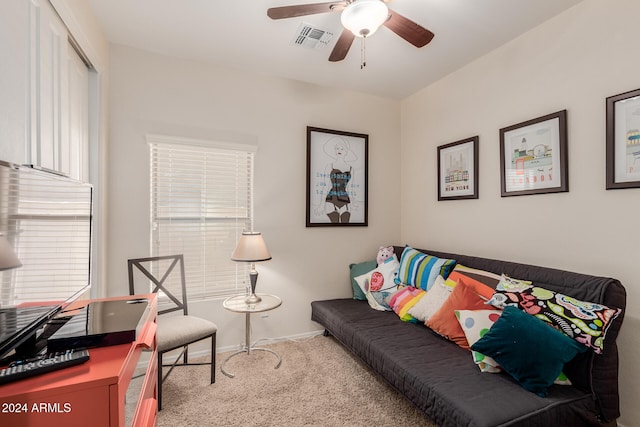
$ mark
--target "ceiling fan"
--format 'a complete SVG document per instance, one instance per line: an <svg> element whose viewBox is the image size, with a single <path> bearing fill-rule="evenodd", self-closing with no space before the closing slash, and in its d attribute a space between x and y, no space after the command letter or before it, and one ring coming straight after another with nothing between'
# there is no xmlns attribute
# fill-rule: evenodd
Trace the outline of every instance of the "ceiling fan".
<svg viewBox="0 0 640 427"><path fill-rule="evenodd" d="M344 28L329 57L329 61L335 62L343 60L346 56L356 36L366 38L370 36L381 26L385 26L405 40L418 48L425 46L433 39L434 34L411 20L388 8L386 4L389 0L343 0L339 1L274 7L267 9L267 15L272 19L280 19L332 12L341 12L341 21Z"/></svg>

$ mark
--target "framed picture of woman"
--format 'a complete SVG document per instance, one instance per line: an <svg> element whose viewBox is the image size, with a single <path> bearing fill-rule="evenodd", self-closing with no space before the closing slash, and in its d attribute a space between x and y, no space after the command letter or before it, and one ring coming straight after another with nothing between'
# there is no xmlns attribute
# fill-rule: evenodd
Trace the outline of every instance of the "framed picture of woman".
<svg viewBox="0 0 640 427"><path fill-rule="evenodd" d="M313 127L307 127L306 226L368 226L368 135Z"/></svg>

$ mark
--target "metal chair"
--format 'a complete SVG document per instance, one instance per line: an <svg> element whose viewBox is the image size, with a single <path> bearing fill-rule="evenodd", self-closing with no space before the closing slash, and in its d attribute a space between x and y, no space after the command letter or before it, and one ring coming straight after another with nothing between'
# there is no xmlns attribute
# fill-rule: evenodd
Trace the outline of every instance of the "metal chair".
<svg viewBox="0 0 640 427"><path fill-rule="evenodd" d="M139 270L153 285L153 293L161 292L162 296L159 300L157 339L158 369L158 410L162 410L162 383L176 366L211 365L211 384L215 383L216 343L217 326L212 322L188 314L184 262L184 256L180 255L175 255L130 259L128 261L129 291L131 295L142 293L149 293L138 289L137 293L134 284L134 268ZM211 337L211 362L193 363L188 363L188 345L203 340ZM169 289L169 282L175 283L176 279L171 274L177 265L179 265L179 279L181 290L181 298L177 297L176 292ZM181 348L182 351L171 365L163 365L163 354ZM183 316L161 316L175 311L183 311ZM163 376L163 367L169 367L169 371ZM149 271L157 271L156 276ZM178 363L182 356L182 363Z"/></svg>

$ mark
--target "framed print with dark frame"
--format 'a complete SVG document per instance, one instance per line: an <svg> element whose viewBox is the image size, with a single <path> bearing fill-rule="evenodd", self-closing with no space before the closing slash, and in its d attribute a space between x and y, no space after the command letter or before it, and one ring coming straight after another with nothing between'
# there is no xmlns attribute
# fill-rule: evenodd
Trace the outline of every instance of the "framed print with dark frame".
<svg viewBox="0 0 640 427"><path fill-rule="evenodd" d="M560 111L500 129L500 146L501 190L501 197L524 195L563 192L569 191L568 176L567 110Z"/></svg>
<svg viewBox="0 0 640 427"><path fill-rule="evenodd" d="M640 89L606 98L606 189L640 188Z"/></svg>
<svg viewBox="0 0 640 427"><path fill-rule="evenodd" d="M368 135L313 127L307 127L306 226L368 226Z"/></svg>
<svg viewBox="0 0 640 427"><path fill-rule="evenodd" d="M479 136L472 137L437 147L438 155L437 159L438 181L438 201L447 200L478 199L478 154Z"/></svg>

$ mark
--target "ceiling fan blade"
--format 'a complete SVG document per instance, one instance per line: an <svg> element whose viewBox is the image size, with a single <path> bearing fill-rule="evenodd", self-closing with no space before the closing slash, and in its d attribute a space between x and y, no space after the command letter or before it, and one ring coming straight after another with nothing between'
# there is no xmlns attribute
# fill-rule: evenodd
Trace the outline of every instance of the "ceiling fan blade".
<svg viewBox="0 0 640 427"><path fill-rule="evenodd" d="M272 19L280 19L310 15L312 14L325 13L342 10L347 5L346 1L338 1L318 3L295 5L285 6L270 8L267 11L267 15Z"/></svg>
<svg viewBox="0 0 640 427"><path fill-rule="evenodd" d="M410 43L419 48L424 46L432 40L434 36L432 32L419 25L413 21L401 15L394 11L390 10L390 17L383 25Z"/></svg>
<svg viewBox="0 0 640 427"><path fill-rule="evenodd" d="M353 42L355 36L350 30L344 29L341 34L334 47L329 57L329 61L334 62L342 61L346 56Z"/></svg>

